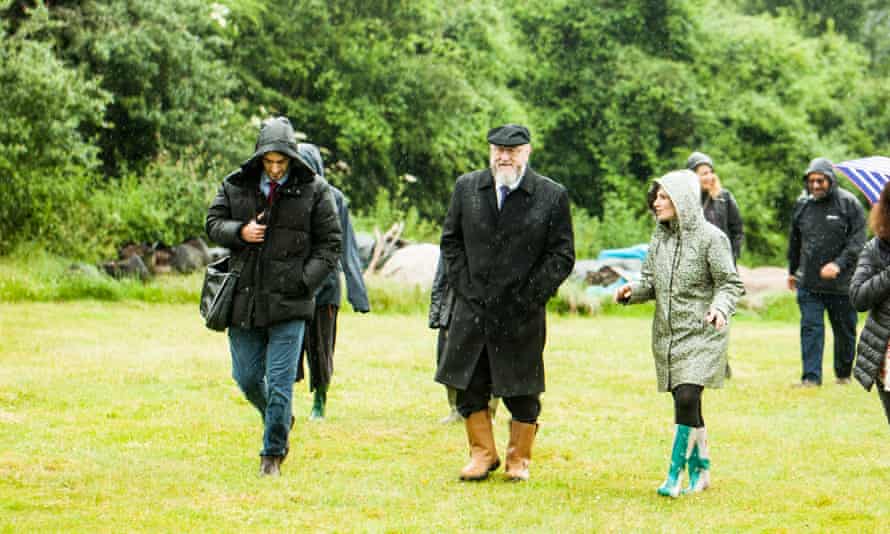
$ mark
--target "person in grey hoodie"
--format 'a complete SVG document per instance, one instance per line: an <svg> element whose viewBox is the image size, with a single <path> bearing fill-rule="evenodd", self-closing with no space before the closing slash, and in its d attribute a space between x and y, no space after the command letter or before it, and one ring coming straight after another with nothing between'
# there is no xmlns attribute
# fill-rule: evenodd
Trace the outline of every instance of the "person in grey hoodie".
<svg viewBox="0 0 890 534"><path fill-rule="evenodd" d="M827 311L834 337L834 371L837 384L849 384L854 357L857 314L849 298L849 287L859 254L865 242L865 217L863 207L853 194L839 188L832 163L826 158L815 158L809 165L803 176L807 194L798 199L792 214L788 251L789 272L788 279L789 290L796 291L801 316L800 337L802 368L801 380L795 387L814 387L822 385L822 369L824 338L824 316Z"/></svg>
<svg viewBox="0 0 890 534"><path fill-rule="evenodd" d="M343 193L333 185L329 185L335 204L343 235L342 252L336 268L324 281L317 291L313 318L308 324L296 380L303 379L303 356L308 362L310 381L310 391L315 392L310 415L311 420L324 420L327 395L333 372L333 360L337 329L337 320L341 297L340 273L344 273L347 289L347 298L355 312L368 313L370 308L367 292L363 279L358 247L348 211L348 201ZM317 146L309 143L299 143L296 150L318 176L324 177L324 166L322 156Z"/></svg>
<svg viewBox="0 0 890 534"><path fill-rule="evenodd" d="M689 170L673 171L655 181L648 194L648 204L657 221L639 280L616 289L615 302L632 304L655 299L655 313L652 326L652 348L655 364L658 390L672 392L676 427L667 479L657 490L658 495L676 497L682 493L703 491L710 485L710 459L701 402L703 388L721 388L725 377L730 318L734 313L737 300L744 294L744 288L734 265L729 240L720 229L706 221L699 204L699 185L697 176ZM681 490L682 471L688 466L689 486L686 491Z"/></svg>

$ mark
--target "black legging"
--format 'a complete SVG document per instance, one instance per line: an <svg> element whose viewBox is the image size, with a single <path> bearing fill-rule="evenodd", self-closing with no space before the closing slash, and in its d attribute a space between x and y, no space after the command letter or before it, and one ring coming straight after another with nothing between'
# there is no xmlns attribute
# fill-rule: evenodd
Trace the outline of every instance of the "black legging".
<svg viewBox="0 0 890 534"><path fill-rule="evenodd" d="M703 390L703 386L694 384L688 384L684 383L677 386L671 392L674 400L675 418L675 423L681 425L689 426L695 428L704 427L704 422L701 410L701 398Z"/></svg>
<svg viewBox="0 0 890 534"><path fill-rule="evenodd" d="M484 348L466 390L458 390L456 398L457 408L460 414L465 418L478 411L489 409L489 403L492 393L492 381L489 360L487 350ZM540 413L541 406L538 394L501 398L510 412L513 420L524 423L535 424Z"/></svg>

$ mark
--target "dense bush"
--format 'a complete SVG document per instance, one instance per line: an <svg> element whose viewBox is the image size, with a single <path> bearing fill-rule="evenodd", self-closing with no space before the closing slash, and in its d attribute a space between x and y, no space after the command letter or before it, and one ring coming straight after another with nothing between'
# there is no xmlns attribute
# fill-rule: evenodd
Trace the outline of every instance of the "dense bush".
<svg viewBox="0 0 890 534"><path fill-rule="evenodd" d="M574 207L579 257L647 240L652 225L643 197L650 180L682 165L690 151L700 149L714 156L719 176L739 201L747 227L743 263L782 262L789 208L801 189L800 173L811 157L826 156L838 160L890 152L890 80L887 69L889 13L880 2L654 0L505 3L494 0L349 1L345 0L232 1L186 0L101 0L45 2L0 0L0 115L0 256L24 241L35 241L50 250L88 259L106 256L124 241L175 241L201 232L206 204L222 177L250 154L259 119L274 113L287 114L307 139L325 147L329 179L347 193L358 222L365 230L407 219L406 237L435 241L457 175L487 165L486 129L507 120L531 125L534 167L568 186Z"/></svg>

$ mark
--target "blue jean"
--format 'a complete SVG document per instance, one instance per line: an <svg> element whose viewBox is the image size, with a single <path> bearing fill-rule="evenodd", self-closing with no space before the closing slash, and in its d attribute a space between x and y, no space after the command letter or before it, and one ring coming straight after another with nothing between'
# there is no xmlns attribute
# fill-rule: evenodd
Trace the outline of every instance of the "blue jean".
<svg viewBox="0 0 890 534"><path fill-rule="evenodd" d="M798 288L797 299L801 315L800 332L800 339L803 368L802 379L822 384L822 368L824 341L824 315L827 311L834 338L834 370L836 378L847 378L851 375L854 358L856 328L858 316L846 294L832 294L815 292L802 288Z"/></svg>
<svg viewBox="0 0 890 534"><path fill-rule="evenodd" d="M297 362L302 345L305 331L305 321L295 320L276 324L266 328L246 328L230 327L228 332L232 361L232 375L247 399L258 409L264 421L263 449L260 456L286 456L292 412L291 406Z"/></svg>

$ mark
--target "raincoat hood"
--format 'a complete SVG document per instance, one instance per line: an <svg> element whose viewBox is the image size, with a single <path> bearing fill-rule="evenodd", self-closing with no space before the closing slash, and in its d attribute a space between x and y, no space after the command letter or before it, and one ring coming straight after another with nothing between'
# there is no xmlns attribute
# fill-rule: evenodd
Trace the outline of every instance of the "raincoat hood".
<svg viewBox="0 0 890 534"><path fill-rule="evenodd" d="M682 232L696 229L705 222L700 200L700 183L696 174L689 170L680 170L671 172L654 181L654 183L662 187L670 197L676 210L677 224ZM650 209L654 210L650 199Z"/></svg>
<svg viewBox="0 0 890 534"><path fill-rule="evenodd" d="M826 158L816 158L811 161L803 176L804 186L808 195L809 193L809 189L806 181L810 173L820 173L824 175L829 179L830 185L826 197L832 194L837 187L837 180L832 162Z"/></svg>
<svg viewBox="0 0 890 534"><path fill-rule="evenodd" d="M322 157L319 149L316 145L309 143L299 143L297 146L297 151L304 162L318 175L324 177L324 166Z"/></svg>

